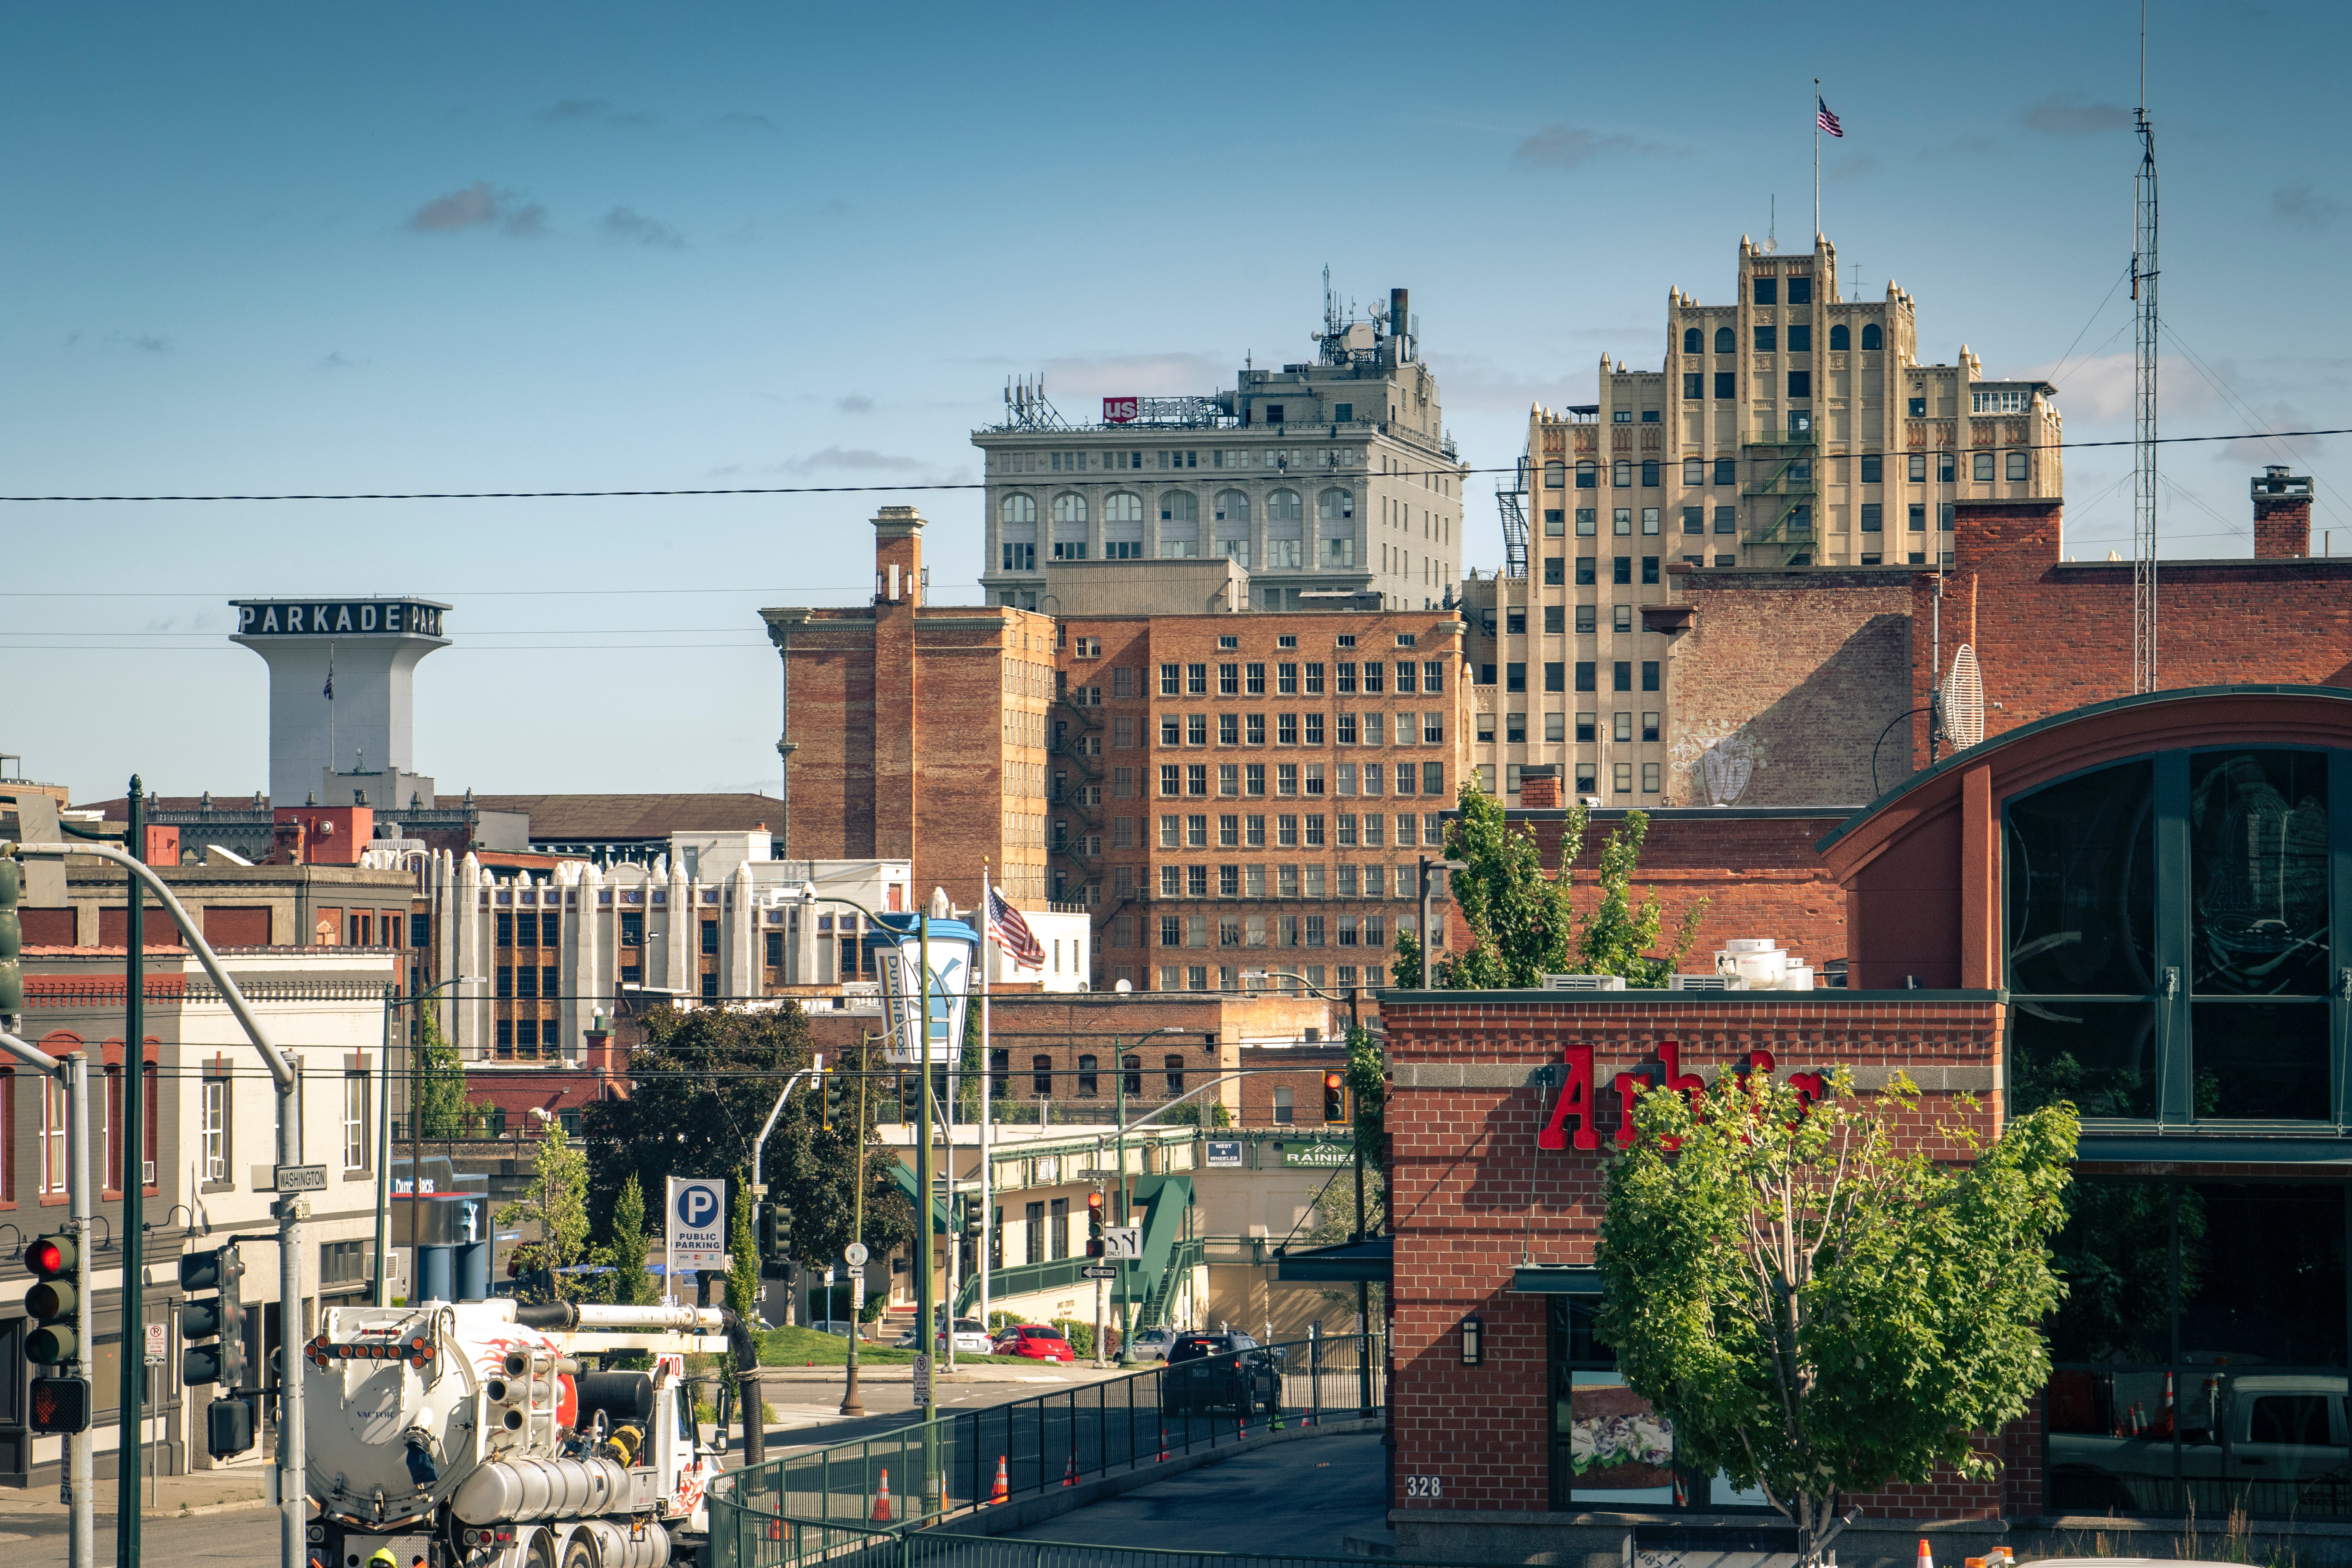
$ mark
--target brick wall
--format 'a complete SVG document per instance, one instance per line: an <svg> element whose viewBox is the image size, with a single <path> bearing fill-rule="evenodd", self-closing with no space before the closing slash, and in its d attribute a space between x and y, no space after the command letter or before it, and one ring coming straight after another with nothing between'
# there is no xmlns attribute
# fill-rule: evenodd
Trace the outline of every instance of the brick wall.
<svg viewBox="0 0 2352 1568"><path fill-rule="evenodd" d="M2063 563L2060 501L1960 502L1957 508L1955 563L1944 584L1941 653L1946 670L1960 643L1971 644L1980 669L1987 737L2070 710L2132 693L2133 568L2129 563ZM2352 558L2301 557L2158 563L2158 687L2168 689L2236 683L2352 685ZM1937 580L1923 574L1913 581L1912 706L1925 706L1935 678L1927 633ZM1914 757L1925 764L1927 720L1923 712L1912 721Z"/></svg>
<svg viewBox="0 0 2352 1568"><path fill-rule="evenodd" d="M1684 966L1685 973L1709 972L1713 954L1730 937L1769 937L1818 969L1847 956L1846 895L1813 848L1816 841L1844 821L1843 816L1758 816L1728 808L1701 813L1653 814L1634 881L1637 898L1654 889L1663 912L1662 935L1675 933L1686 910L1703 898L1708 904ZM1580 915L1589 914L1600 897L1594 879L1608 835L1624 820L1622 812L1592 813L1582 853L1570 867L1572 900ZM1535 833L1547 871L1557 871L1567 814L1514 810L1507 816Z"/></svg>
<svg viewBox="0 0 2352 1568"><path fill-rule="evenodd" d="M2254 554L2256 558L2297 558L2308 555L2311 532L2311 502L2307 496L2290 499L2272 500L2257 496L2253 504L2254 528Z"/></svg>
<svg viewBox="0 0 2352 1568"><path fill-rule="evenodd" d="M1666 805L1859 805L1908 773L1899 729L1882 750L1874 788L1871 765L1872 745L1908 704L1904 677L1915 637L1908 573L1885 570L1762 572L1696 570L1678 564L1668 568L1678 604L1692 606L1691 626L1670 644Z"/></svg>
<svg viewBox="0 0 2352 1568"><path fill-rule="evenodd" d="M1395 1244L1392 1395L1399 1478L1433 1473L1443 1478L1443 1501L1427 1505L1396 1495L1391 1508L1545 1511L1549 1506L1546 1299L1512 1290L1513 1268L1521 1261L1591 1265L1602 1208L1600 1153L1536 1149L1552 1096L1535 1087L1423 1088L1413 1083L1419 1068L1486 1068L1489 1082L1557 1060L1567 1042L1594 1045L1600 1137L1612 1139L1619 1124L1612 1075L1657 1058L1662 1041L1676 1041L1684 1069L1712 1073L1761 1047L1783 1068L1902 1067L1920 1077L1941 1068L1986 1078L1996 1058L2000 1023L1994 1005L1940 998L1898 1003L1822 994L1783 1002L1726 996L1684 1001L1535 1001L1521 993L1501 999L1383 1004L1393 1079L1387 1118ZM1864 1513L1883 1517L1997 1517L2003 1483L1969 1483L1946 1476L1924 1487L1892 1489L1864 1502ZM1966 1122L1989 1134L1998 1125L1998 1097L1989 1094L1972 1113L1951 1093L1931 1093L1905 1119L1899 1133L1948 1155L1959 1151L1934 1131L1938 1121ZM1459 1321L1475 1311L1486 1323L1486 1362L1475 1368L1459 1364Z"/></svg>

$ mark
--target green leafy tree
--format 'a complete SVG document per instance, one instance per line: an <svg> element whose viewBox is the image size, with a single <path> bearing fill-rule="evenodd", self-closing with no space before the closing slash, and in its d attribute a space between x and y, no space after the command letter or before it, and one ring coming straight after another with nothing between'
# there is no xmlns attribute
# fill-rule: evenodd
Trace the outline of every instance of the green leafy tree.
<svg viewBox="0 0 2352 1568"><path fill-rule="evenodd" d="M560 1121L550 1118L533 1152L533 1174L523 1197L497 1210L494 1218L499 1226L533 1224L537 1237L516 1247L513 1257L519 1269L541 1273L544 1282L523 1292L529 1299L561 1299L566 1295L568 1281L560 1271L579 1260L590 1230L587 1209L588 1162L583 1150L569 1141Z"/></svg>
<svg viewBox="0 0 2352 1568"><path fill-rule="evenodd" d="M1647 815L1635 811L1608 837L1596 879L1599 897L1591 916L1580 920L1572 910L1570 867L1581 855L1590 818L1582 805L1568 810L1559 847L1559 873L1548 878L1533 832L1508 823L1502 803L1482 792L1475 775L1465 779L1458 795L1459 815L1447 829L1445 856L1465 865L1451 875L1452 900L1467 941L1462 952L1435 965L1436 989L1536 988L1549 973L1622 974L1633 986L1656 987L1677 967L1695 940L1706 900L1687 911L1672 952L1653 958L1648 952L1658 941L1664 916L1654 891L1637 906L1630 888L1648 825ZM1417 932L1400 931L1392 953L1396 984L1408 989L1423 986L1423 947Z"/></svg>
<svg viewBox="0 0 2352 1568"><path fill-rule="evenodd" d="M647 1247L643 1189L634 1172L626 1177L614 1205L608 1242L596 1250L597 1260L611 1269L607 1293L609 1300L621 1305L648 1305L657 1298L646 1261Z"/></svg>
<svg viewBox="0 0 2352 1568"><path fill-rule="evenodd" d="M2064 1296L2048 1243L2062 1224L2079 1124L2071 1105L2051 1106L2017 1119L1988 1147L1967 1127L1938 1128L1935 1137L1969 1158L1940 1163L1925 1145L1897 1152L1894 1125L1917 1122L1916 1090L1906 1080L1865 1107L1841 1068L1825 1097L1808 1106L1790 1086L1728 1074L1693 1096L1649 1091L1636 1102L1637 1143L1609 1162L1598 1258L1606 1292L1599 1325L1629 1385L1671 1425L1675 1464L1702 1478L1722 1473L1736 1489L1759 1489L1798 1529L1800 1563L1819 1564L1853 1499L1892 1482L1924 1483L1941 1467L1983 1478L1994 1466L1973 1438L2021 1415L2050 1371L2041 1325Z"/></svg>
<svg viewBox="0 0 2352 1568"><path fill-rule="evenodd" d="M467 1076L460 1053L443 1035L439 1022L437 999L427 996L417 1003L417 1041L416 1110L424 1137L451 1140L467 1135L482 1120L480 1111L468 1103Z"/></svg>
<svg viewBox="0 0 2352 1568"><path fill-rule="evenodd" d="M1381 1046L1369 1030L1358 1026L1349 1030L1346 1076L1353 1113L1353 1132L1356 1147L1361 1151L1368 1166L1385 1171L1387 1156L1385 1127L1386 1066Z"/></svg>

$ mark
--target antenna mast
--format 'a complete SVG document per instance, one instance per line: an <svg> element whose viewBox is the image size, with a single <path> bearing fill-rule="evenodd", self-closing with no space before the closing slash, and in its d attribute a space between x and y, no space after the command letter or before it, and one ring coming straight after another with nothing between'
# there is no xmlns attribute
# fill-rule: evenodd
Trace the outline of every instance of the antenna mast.
<svg viewBox="0 0 2352 1568"><path fill-rule="evenodd" d="M2143 694L2158 688L2157 551L2158 192L2152 125L2146 110L2146 5L2143 0L2140 47L2140 106L2136 111L2136 131L2144 146L2136 179L2136 213L2132 278L2136 313L2135 364L2134 692Z"/></svg>

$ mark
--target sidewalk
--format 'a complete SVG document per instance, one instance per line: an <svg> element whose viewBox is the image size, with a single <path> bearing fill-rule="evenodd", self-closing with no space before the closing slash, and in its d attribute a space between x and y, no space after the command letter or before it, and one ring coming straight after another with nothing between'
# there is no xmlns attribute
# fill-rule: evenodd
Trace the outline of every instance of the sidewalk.
<svg viewBox="0 0 2352 1568"><path fill-rule="evenodd" d="M256 1465L140 1481L142 1517L184 1517L262 1507L267 1465ZM67 1511L53 1483L23 1489L0 1489L0 1520L45 1517L64 1518ZM102 1519L114 1517L118 1506L117 1479L108 1476L96 1481L95 1510Z"/></svg>

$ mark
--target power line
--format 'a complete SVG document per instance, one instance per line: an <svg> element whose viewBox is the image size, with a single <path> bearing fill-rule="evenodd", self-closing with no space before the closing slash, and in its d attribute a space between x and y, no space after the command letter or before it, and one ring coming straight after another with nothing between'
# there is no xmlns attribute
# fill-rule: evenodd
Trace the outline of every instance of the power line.
<svg viewBox="0 0 2352 1568"><path fill-rule="evenodd" d="M963 482L816 487L770 487L455 492L232 493L0 495L0 503L191 503L309 501L328 502L495 500L703 498L820 494L896 493L982 490L1009 484L1072 488L1117 487L1164 482L1169 475L1201 476L1202 470L1138 470L1130 477L1095 479L1044 474L1037 477ZM1221 473L1254 480L1282 479L1456 478L1477 474L1517 474L1518 465L1505 467L1386 470L1324 468L1288 470L1208 470L1204 479L1188 479L1183 482L1212 482ZM2277 439L2352 434L2352 427L2160 437L2158 445ZM2137 446L2139 442L2128 438L2113 440L2003 444L2000 450L2084 449ZM1920 449L1937 453L1973 450L1958 447ZM1751 461L1783 461L1786 456ZM1147 472L1161 475L1159 479L1141 477Z"/></svg>

